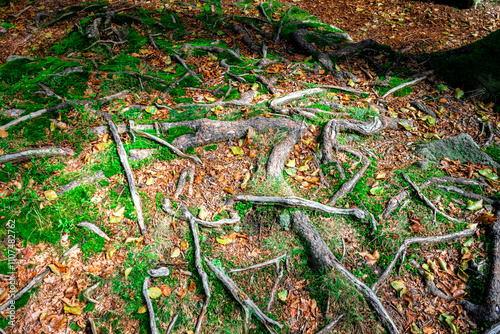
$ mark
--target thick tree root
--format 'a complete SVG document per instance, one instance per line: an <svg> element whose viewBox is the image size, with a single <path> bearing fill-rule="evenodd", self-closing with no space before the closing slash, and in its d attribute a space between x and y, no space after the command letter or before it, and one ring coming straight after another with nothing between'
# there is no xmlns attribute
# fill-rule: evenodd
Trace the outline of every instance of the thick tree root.
<svg viewBox="0 0 500 334"><path fill-rule="evenodd" d="M494 200L484 196L471 192L452 186L437 185L436 188L447 192L454 192L462 196L470 199L479 200L483 200L484 203L492 204L495 202Z"/></svg>
<svg viewBox="0 0 500 334"><path fill-rule="evenodd" d="M99 228L95 225L91 223L85 221L80 223L77 226L85 227L95 233L99 236L103 238L107 241L108 241L112 240Z"/></svg>
<svg viewBox="0 0 500 334"><path fill-rule="evenodd" d="M247 31L240 26L234 23L232 25L231 23L231 28L238 36L242 36L241 39L244 44L252 51L257 53L261 53L261 49L252 39L248 34Z"/></svg>
<svg viewBox="0 0 500 334"><path fill-rule="evenodd" d="M313 201L297 197L273 197L261 196L243 195L239 195L232 198L237 201L241 201L259 203L268 204L272 205L275 204L287 206L297 207L301 207L309 210L320 211L326 213L351 216L359 220L367 218L368 214L364 211L360 209L348 209L336 208L329 206Z"/></svg>
<svg viewBox="0 0 500 334"><path fill-rule="evenodd" d="M212 222L199 219L194 217L195 222L203 227L210 228L219 228L228 225L232 225L240 222L241 218L237 212L232 212L232 217L229 219L224 219L217 221ZM163 205L162 203L162 208L164 212L174 217L175 219L177 212L171 208L171 203L169 199L165 199ZM181 205L181 214L182 214L181 218L183 217L186 219L185 211L188 209L183 205Z"/></svg>
<svg viewBox="0 0 500 334"><path fill-rule="evenodd" d="M354 55L368 48L374 48L379 49L382 47L379 43L372 39L367 39L360 41L361 42L351 44L337 51L329 53L329 55L338 59L339 58L346 58Z"/></svg>
<svg viewBox="0 0 500 334"><path fill-rule="evenodd" d="M327 334L331 332L337 325L342 319L345 315L346 314L342 314L336 318L328 324L322 329L319 331L315 333L317 334Z"/></svg>
<svg viewBox="0 0 500 334"><path fill-rule="evenodd" d="M433 281L428 280L423 269L421 267L414 259L411 259L410 261L412 265L416 268L418 272L421 276L424 281L427 288L432 295L443 299L448 302L453 300L454 298L447 295L439 289Z"/></svg>
<svg viewBox="0 0 500 334"><path fill-rule="evenodd" d="M21 161L33 158L34 157L39 157L62 156L72 156L76 153L72 150L67 148L59 148L55 147L53 148L37 149L24 151L15 153L11 153L0 156L0 164L15 161Z"/></svg>
<svg viewBox="0 0 500 334"><path fill-rule="evenodd" d="M143 295L145 299L149 315L149 322L150 326L151 334L158 334L158 332L156 324L155 314L153 306L150 298L148 294L148 291L149 277L146 277L143 284L142 291Z"/></svg>
<svg viewBox="0 0 500 334"><path fill-rule="evenodd" d="M404 261L404 256L408 247L413 244L423 244L421 245L439 243L455 240L457 239L474 235L478 229L467 229L465 230L441 236L423 237L418 237L410 238L406 239L395 254L394 257L385 270L379 278L377 282L373 284L371 289L375 292L383 285L385 281L389 276L392 270L395 266L399 258L403 255L402 264Z"/></svg>
<svg viewBox="0 0 500 334"><path fill-rule="evenodd" d="M286 258L287 254L284 254L280 256L270 260L254 265L245 268L235 269L228 270L227 273L232 273L241 272L249 270L261 268L272 264L275 264L278 269L280 261Z"/></svg>
<svg viewBox="0 0 500 334"><path fill-rule="evenodd" d="M401 174L404 180L410 184L417 194L420 199L428 206L430 207L434 214L438 213L440 214L447 219L452 221L455 222L460 223L461 221L460 220L450 216L443 212L437 209L433 203L424 195L418 187L409 177L406 173L402 172Z"/></svg>
<svg viewBox="0 0 500 334"><path fill-rule="evenodd" d="M2 126L0 126L0 130L4 130L5 131L11 127L20 123L27 120L33 119L39 117L48 112L50 112L60 110L68 107L72 105L68 102L64 102L55 106L42 109L24 116L18 118Z"/></svg>
<svg viewBox="0 0 500 334"><path fill-rule="evenodd" d="M300 237L304 239L311 253L312 258L319 267L325 269L334 269L342 273L365 298L368 303L379 320L390 334L399 334L400 332L389 315L387 311L379 299L373 291L356 277L339 262L311 223L307 215L299 211L293 212L293 228Z"/></svg>
<svg viewBox="0 0 500 334"><path fill-rule="evenodd" d="M92 176L87 178L85 178L71 182L69 184L62 186L60 191L57 193L62 194L63 194L68 191L74 189L79 186L89 183L93 183L99 180L104 179L106 178L103 171L102 170L97 172Z"/></svg>
<svg viewBox="0 0 500 334"><path fill-rule="evenodd" d="M476 305L468 301L463 300L461 303L469 316L478 322L497 322L500 318L500 218L496 218L498 219L491 227L489 232L493 246L491 262L491 267L486 288L486 292L483 304L479 305ZM495 216L500 217L500 210L498 207L498 203L495 203Z"/></svg>
<svg viewBox="0 0 500 334"><path fill-rule="evenodd" d="M144 221L140 197L137 191L133 174L129 164L126 152L117 130L115 123L111 120L108 120L108 125L117 146L118 156L119 154L120 161L125 171L129 185L129 187L134 205L137 215L141 234L146 234L147 230Z"/></svg>
<svg viewBox="0 0 500 334"><path fill-rule="evenodd" d="M13 296L6 300L0 307L0 313L11 304L12 304L23 296L27 292L35 286L40 282L41 282L46 275L51 272L51 269L47 267L47 268L37 275L22 289ZM63 262L73 251L81 247L81 244L77 244L72 247L60 257L59 262Z"/></svg>
<svg viewBox="0 0 500 334"><path fill-rule="evenodd" d="M491 188L491 187L487 182L480 180L475 180L466 178L462 178L452 177L444 176L446 177L435 177L431 178L424 182L421 186L422 189L429 187L431 185L438 183L451 183L457 185L466 185L479 186L483 186Z"/></svg>
<svg viewBox="0 0 500 334"><path fill-rule="evenodd" d="M207 259L205 257L205 262L214 273L221 282L231 294L240 304L243 308L245 312L245 322L247 327L249 320L250 310L268 330L269 332L273 334L277 332L273 329L273 326L278 326L281 330L283 327L283 325L275 321L262 312L258 307L223 271L219 269L214 265Z"/></svg>

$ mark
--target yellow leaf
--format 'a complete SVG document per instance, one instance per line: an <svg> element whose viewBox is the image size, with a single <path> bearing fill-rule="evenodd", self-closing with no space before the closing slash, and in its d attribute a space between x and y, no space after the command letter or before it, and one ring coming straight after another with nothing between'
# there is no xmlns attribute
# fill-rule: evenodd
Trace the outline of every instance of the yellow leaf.
<svg viewBox="0 0 500 334"><path fill-rule="evenodd" d="M148 178L146 182L146 186L147 184L148 186L153 184L154 182L154 178Z"/></svg>
<svg viewBox="0 0 500 334"><path fill-rule="evenodd" d="M157 287L153 287L148 289L147 288L147 293L150 298L153 299L159 298L162 294L161 289Z"/></svg>
<svg viewBox="0 0 500 334"><path fill-rule="evenodd" d="M381 179L385 179L387 176L385 172L381 172L377 174L376 177L377 180Z"/></svg>
<svg viewBox="0 0 500 334"><path fill-rule="evenodd" d="M174 258L179 257L181 252L181 251L177 246L171 253L171 257Z"/></svg>
<svg viewBox="0 0 500 334"><path fill-rule="evenodd" d="M82 311L79 307L75 306L64 305L64 313L66 314L70 314L79 315L83 312Z"/></svg>
<svg viewBox="0 0 500 334"><path fill-rule="evenodd" d="M134 242L139 243L143 241L144 237L134 238L136 237L129 237L125 240L125 244L126 243Z"/></svg>
<svg viewBox="0 0 500 334"><path fill-rule="evenodd" d="M54 190L49 190L44 192L45 197L50 201L55 200L57 197L57 195Z"/></svg>
<svg viewBox="0 0 500 334"><path fill-rule="evenodd" d="M290 160L286 163L287 168L288 167L294 167L296 166L296 162L295 159L292 159Z"/></svg>
<svg viewBox="0 0 500 334"><path fill-rule="evenodd" d="M116 210L113 214L114 216L119 217L120 217L124 215L125 207L121 207L123 208L116 209Z"/></svg>
<svg viewBox="0 0 500 334"><path fill-rule="evenodd" d="M180 247L182 251L186 251L189 247L189 244L185 241L181 241L180 246Z"/></svg>
<svg viewBox="0 0 500 334"><path fill-rule="evenodd" d="M250 180L251 174L250 172L247 172L241 185L241 188L244 189L246 188L249 180Z"/></svg>
<svg viewBox="0 0 500 334"><path fill-rule="evenodd" d="M207 101L212 103L215 102L215 98L210 97L206 97L206 99Z"/></svg>
<svg viewBox="0 0 500 334"><path fill-rule="evenodd" d="M106 253L106 259L111 259L114 255L116 252L116 248L113 247L109 249L108 250Z"/></svg>
<svg viewBox="0 0 500 334"><path fill-rule="evenodd" d="M130 267L126 269L125 272L125 279L127 279L133 268L131 267Z"/></svg>
<svg viewBox="0 0 500 334"><path fill-rule="evenodd" d="M142 305L141 308L140 306L137 312L139 314L143 314L147 312L147 307L146 305Z"/></svg>
<svg viewBox="0 0 500 334"><path fill-rule="evenodd" d="M208 215L208 212L203 208L205 207L200 207L199 213L198 214L198 218L203 219L201 220L205 220Z"/></svg>
<svg viewBox="0 0 500 334"><path fill-rule="evenodd" d="M228 237L217 237L216 240L219 244L224 244L222 245L228 244L232 242L232 239L231 238L227 236Z"/></svg>
<svg viewBox="0 0 500 334"><path fill-rule="evenodd" d="M4 131L5 130L0 129L0 138L4 138L8 137L8 132Z"/></svg>
<svg viewBox="0 0 500 334"><path fill-rule="evenodd" d="M57 267L58 266L56 266L53 264L49 264L48 266L52 272L56 275L60 276L60 272Z"/></svg>

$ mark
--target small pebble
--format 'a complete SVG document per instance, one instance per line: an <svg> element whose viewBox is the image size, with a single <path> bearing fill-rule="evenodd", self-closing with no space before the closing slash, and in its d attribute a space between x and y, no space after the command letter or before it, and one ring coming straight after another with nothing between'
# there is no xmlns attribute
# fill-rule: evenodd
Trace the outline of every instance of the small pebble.
<svg viewBox="0 0 500 334"><path fill-rule="evenodd" d="M169 275L170 274L170 270L168 268L164 267L159 267L161 268L154 269L150 269L147 271L150 276L153 277L164 277Z"/></svg>

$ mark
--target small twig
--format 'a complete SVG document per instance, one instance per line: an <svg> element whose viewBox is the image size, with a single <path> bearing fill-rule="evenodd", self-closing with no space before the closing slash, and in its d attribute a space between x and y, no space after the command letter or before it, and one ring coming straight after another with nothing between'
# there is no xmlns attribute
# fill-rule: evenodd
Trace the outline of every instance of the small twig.
<svg viewBox="0 0 500 334"><path fill-rule="evenodd" d="M427 77L428 76L424 76L419 78L418 78L409 82L404 83L397 86L391 89L382 96L382 98L384 98L393 93L403 88L414 85L426 79Z"/></svg>
<svg viewBox="0 0 500 334"><path fill-rule="evenodd" d="M402 172L401 173L401 174L404 180L410 184L417 194L420 199L435 212L440 214L447 219L457 223L461 223L462 222L458 219L454 218L441 211L437 209L433 203L424 195L418 187L409 177L406 173Z"/></svg>
<svg viewBox="0 0 500 334"><path fill-rule="evenodd" d="M123 167L129 184L129 188L137 215L141 234L146 234L147 230L144 221L140 197L137 191L135 183L133 174L129 164L126 152L117 130L115 123L110 119L108 121L109 128L112 133L112 135L117 146L117 149L120 160Z"/></svg>
<svg viewBox="0 0 500 334"><path fill-rule="evenodd" d="M180 315L180 311L177 311L170 322L166 332L166 334L170 334L174 327L179 315Z"/></svg>
<svg viewBox="0 0 500 334"><path fill-rule="evenodd" d="M88 321L89 321L92 334L98 334L96 325L95 324L94 320L90 317L89 316Z"/></svg>
<svg viewBox="0 0 500 334"><path fill-rule="evenodd" d="M80 223L76 226L86 227L87 228L98 235L99 236L103 238L107 241L108 241L112 240L99 228L95 225L86 221Z"/></svg>
<svg viewBox="0 0 500 334"><path fill-rule="evenodd" d="M7 15L13 17L17 19L20 15L32 7L32 5L30 5L26 7L22 10L16 14L9 14Z"/></svg>
<svg viewBox="0 0 500 334"><path fill-rule="evenodd" d="M85 49L89 49L93 47L94 45L99 44L113 44L113 46L119 45L128 42L127 40L123 41L104 40L103 40L98 40L93 43L88 47Z"/></svg>
<svg viewBox="0 0 500 334"><path fill-rule="evenodd" d="M90 293L91 293L100 285L100 281L84 291L82 295L88 301L94 303L99 303L98 301L90 297Z"/></svg>
<svg viewBox="0 0 500 334"><path fill-rule="evenodd" d="M270 310L274 301L275 295L281 279L282 279L284 271L284 266L278 266L280 267L280 271L278 276L272 289L270 295L269 300L266 311L269 312L270 312Z"/></svg>
<svg viewBox="0 0 500 334"><path fill-rule="evenodd" d="M330 332L340 321L345 315L346 314L342 314L332 321L322 329L315 334L326 334Z"/></svg>
<svg viewBox="0 0 500 334"><path fill-rule="evenodd" d="M187 66L183 59L178 56L179 55L174 54L173 56L176 60L178 62L189 72L189 74L199 81L203 83L203 80L199 78L197 74Z"/></svg>
<svg viewBox="0 0 500 334"><path fill-rule="evenodd" d="M236 269L232 269L227 271L227 273L233 273L245 271L255 269L261 268L267 266L271 264L276 264L274 265L278 266L281 260L287 256L286 252L285 254L282 255L273 259L257 264L244 268Z"/></svg>
<svg viewBox="0 0 500 334"><path fill-rule="evenodd" d="M196 218L194 218L197 224L201 225L202 227L213 228L218 228L226 225L230 225L238 223L241 219L237 212L232 212L232 217L229 219L224 219L217 221L212 222L203 220ZM171 203L169 199L165 199L162 207L163 211L172 216L176 218L177 212L171 209ZM185 216L184 212L181 214Z"/></svg>
<svg viewBox="0 0 500 334"><path fill-rule="evenodd" d="M432 295L443 299L448 302L452 301L454 298L447 295L439 289L433 281L427 279L427 278L424 271L418 263L413 259L411 259L410 262L417 270L418 272L422 277L428 289L431 293Z"/></svg>
<svg viewBox="0 0 500 334"><path fill-rule="evenodd" d="M163 95L165 95L171 90L174 88L184 79L191 73L187 72L180 77L168 86L166 90L163 93Z"/></svg>
<svg viewBox="0 0 500 334"><path fill-rule="evenodd" d="M194 168L192 167L189 168L185 168L181 173L179 177L177 188L173 196L174 199L177 199L179 197L185 187L187 176L194 173Z"/></svg>
<svg viewBox="0 0 500 334"><path fill-rule="evenodd" d="M193 160L195 163L202 164L201 160L196 156L188 155L184 153L177 148L171 144L153 135L139 130L135 128L133 130L141 136L155 141L165 146L166 146L179 156Z"/></svg>
<svg viewBox="0 0 500 334"><path fill-rule="evenodd" d="M395 254L394 257L380 277L378 281L372 285L371 289L375 292L382 286L390 274L400 256L404 253L409 246L413 244L427 244L440 243L457 239L469 236L474 235L477 229L468 229L450 234L440 236L424 237L419 237L409 238L404 241Z"/></svg>
<svg viewBox="0 0 500 334"><path fill-rule="evenodd" d="M151 332L151 334L158 334L158 331L156 326L156 322L154 309L150 298L148 294L148 289L149 277L146 277L143 284L142 292L145 299L149 315L149 321Z"/></svg>

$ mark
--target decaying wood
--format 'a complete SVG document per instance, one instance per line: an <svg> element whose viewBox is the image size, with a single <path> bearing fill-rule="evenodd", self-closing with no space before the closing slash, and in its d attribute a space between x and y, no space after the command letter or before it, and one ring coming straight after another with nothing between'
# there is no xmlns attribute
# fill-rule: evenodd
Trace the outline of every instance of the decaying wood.
<svg viewBox="0 0 500 334"><path fill-rule="evenodd" d="M88 301L94 303L99 303L98 301L90 297L90 294L100 285L100 281L84 291L82 295Z"/></svg>
<svg viewBox="0 0 500 334"><path fill-rule="evenodd" d="M409 177L406 173L402 172L401 174L404 180L410 184L417 194L420 199L428 206L430 207L434 214L438 213L440 214L447 219L453 221L458 223L462 222L458 219L452 217L441 211L437 209L433 203L423 194L419 188Z"/></svg>
<svg viewBox="0 0 500 334"><path fill-rule="evenodd" d="M176 191L175 192L173 197L176 199L179 197L183 190L185 186L188 175L190 176L194 174L194 168L192 167L190 168L185 168L181 173L179 177L179 178ZM190 179L192 180L192 176Z"/></svg>
<svg viewBox="0 0 500 334"><path fill-rule="evenodd" d="M202 266L202 262L197 225L194 216L185 208L181 208L189 223L191 231L193 235L194 246L195 254L195 266L199 275L201 279L205 295L205 301L200 314L198 318L195 330L196 334L200 332L201 327L202 323L207 311L211 296L210 289L208 282L208 277Z"/></svg>
<svg viewBox="0 0 500 334"><path fill-rule="evenodd" d="M261 268L269 265L274 264L278 267L281 260L285 258L287 255L286 253L282 255L273 259L257 264L244 268L227 270L227 273L233 273L245 271L255 269Z"/></svg>
<svg viewBox="0 0 500 334"><path fill-rule="evenodd" d="M106 240L106 241L110 241L111 239L99 228L95 225L86 221L79 223L78 226L85 227L87 228L98 235Z"/></svg>
<svg viewBox="0 0 500 334"><path fill-rule="evenodd" d="M67 148L62 148L52 147L54 148L49 148L29 150L20 152L5 154L0 157L0 164L15 161L21 161L33 158L34 157L39 157L62 156L72 156L76 153L72 150Z"/></svg>
<svg viewBox="0 0 500 334"><path fill-rule="evenodd" d="M373 284L371 289L375 292L383 285L385 281L389 276L392 270L395 266L400 256L405 253L408 247L413 244L420 244L422 245L440 243L455 240L457 239L474 235L478 229L467 229L461 231L450 234L440 236L424 237L415 237L406 239L401 245L398 250L395 254L394 257L385 270L381 275L376 283Z"/></svg>
<svg viewBox="0 0 500 334"><path fill-rule="evenodd" d="M138 130L134 127L134 131L141 136L150 139L168 147L170 149L176 154L184 158L187 158L192 160L196 163L198 164L202 164L201 160L196 156L188 155L184 153L177 148L173 145L149 133Z"/></svg>
<svg viewBox="0 0 500 334"><path fill-rule="evenodd" d="M327 204L333 206L336 204L336 201L349 193L353 190L357 183L362 177L370 165L372 161L365 157L362 153L358 151L345 146L338 146L338 149L352 154L358 157L362 162L362 166L356 174L348 181L342 184L339 190L332 196Z"/></svg>
<svg viewBox="0 0 500 334"><path fill-rule="evenodd" d="M158 334L158 332L156 324L155 314L153 306L150 298L148 294L148 291L149 277L146 277L143 284L142 291L143 295L145 299L148 311L149 317L149 322L150 326L151 334Z"/></svg>
<svg viewBox="0 0 500 334"><path fill-rule="evenodd" d="M6 300L0 307L0 313L11 304L19 299L27 292L35 286L40 282L41 282L46 275L52 271L48 266L47 268L34 277L24 288L19 291L13 296ZM63 262L73 251L81 247L81 244L77 244L72 247L59 258L59 262Z"/></svg>
<svg viewBox="0 0 500 334"><path fill-rule="evenodd" d="M237 201L241 201L259 203L273 205L277 204L280 205L296 207L301 207L310 210L319 211L332 214L343 215L351 216L357 219L365 219L368 215L364 210L358 209L349 209L337 208L326 205L313 201L297 197L292 196L288 197L274 197L262 196L242 195L238 195L233 198Z"/></svg>
<svg viewBox="0 0 500 334"><path fill-rule="evenodd" d="M410 193L406 190L403 190L395 196L389 200L389 201L381 217L385 220L386 219L399 207L406 197L408 197Z"/></svg>
<svg viewBox="0 0 500 334"><path fill-rule="evenodd" d="M119 135L115 124L112 120L108 120L108 125L113 137L116 144L119 157L126 174L132 198L137 215L141 234L146 234L147 230L145 225L144 220L140 198L135 183L134 177L128 161L127 155L124 147Z"/></svg>
<svg viewBox="0 0 500 334"><path fill-rule="evenodd" d="M334 269L341 273L364 297L375 314L382 324L390 334L399 334L400 332L389 315L387 311L375 293L348 270L338 261L314 227L311 223L307 215L299 211L293 212L293 228L296 233L305 240L306 244L315 263L322 269Z"/></svg>
<svg viewBox="0 0 500 334"><path fill-rule="evenodd" d="M484 196L468 191L452 186L437 185L436 188L447 192L454 192L462 196L470 199L479 200L483 200L484 203L492 204L495 202L494 200Z"/></svg>
<svg viewBox="0 0 500 334"><path fill-rule="evenodd" d="M226 288L231 294L236 301L238 301L243 308L245 312L246 317L245 322L248 326L250 311L254 314L263 325L267 328L270 333L277 333L272 326L276 326L282 329L283 325L270 318L260 310L256 304L250 299L246 293L241 290L223 271L218 268L207 259L205 257L205 262L210 269L214 272L217 277Z"/></svg>
<svg viewBox="0 0 500 334"><path fill-rule="evenodd" d="M484 332L482 333L485 334L499 334L500 332L500 323L499 323L494 324L494 325Z"/></svg>
<svg viewBox="0 0 500 334"><path fill-rule="evenodd" d="M424 76L419 78L418 78L409 82L404 83L397 86L391 89L383 95L382 94L382 98L385 98L391 94L403 88L407 87L412 86L426 79L427 77L428 76Z"/></svg>
<svg viewBox="0 0 500 334"><path fill-rule="evenodd" d="M322 329L319 331L315 333L317 334L326 334L330 333L333 329L342 319L345 315L346 314L342 314L340 315L328 324Z"/></svg>

